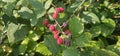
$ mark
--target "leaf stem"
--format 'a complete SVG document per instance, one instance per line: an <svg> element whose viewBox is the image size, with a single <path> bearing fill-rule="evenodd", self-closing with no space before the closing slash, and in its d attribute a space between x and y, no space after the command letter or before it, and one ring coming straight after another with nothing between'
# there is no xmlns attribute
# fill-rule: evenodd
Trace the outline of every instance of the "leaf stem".
<svg viewBox="0 0 120 56"><path fill-rule="evenodd" d="M54 7L57 7L52 3L51 5Z"/></svg>

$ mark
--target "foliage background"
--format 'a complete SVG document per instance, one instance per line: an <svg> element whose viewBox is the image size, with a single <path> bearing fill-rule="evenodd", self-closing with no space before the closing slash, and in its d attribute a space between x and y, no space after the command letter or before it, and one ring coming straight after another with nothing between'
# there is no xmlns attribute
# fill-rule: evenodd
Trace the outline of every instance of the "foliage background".
<svg viewBox="0 0 120 56"><path fill-rule="evenodd" d="M120 1L118 0L0 0L0 55L3 56L120 56ZM68 47L63 44L64 45L57 45L55 40L53 37L52 33L50 33L48 29L42 24L43 19L47 19L51 22L49 23L54 23L54 21L51 16L51 15L56 7L63 7L65 10L65 12L59 14L59 18L57 20L60 25L64 22L68 21L68 28L71 32L72 36L73 37L69 38L71 42L70 41L71 45Z"/></svg>

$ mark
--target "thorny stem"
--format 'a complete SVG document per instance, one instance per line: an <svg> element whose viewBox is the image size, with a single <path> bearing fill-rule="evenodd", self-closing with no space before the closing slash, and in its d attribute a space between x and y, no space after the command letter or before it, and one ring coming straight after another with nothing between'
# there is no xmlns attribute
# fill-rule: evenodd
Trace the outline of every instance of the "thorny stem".
<svg viewBox="0 0 120 56"><path fill-rule="evenodd" d="M58 26L59 27L61 32L63 33L61 34L65 34L62 29L60 25L56 19L55 22Z"/></svg>

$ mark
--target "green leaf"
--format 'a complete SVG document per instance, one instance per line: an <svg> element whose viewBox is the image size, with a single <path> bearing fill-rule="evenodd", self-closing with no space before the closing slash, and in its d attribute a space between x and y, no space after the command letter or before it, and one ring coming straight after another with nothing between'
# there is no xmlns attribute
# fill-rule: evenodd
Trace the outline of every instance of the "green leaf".
<svg viewBox="0 0 120 56"><path fill-rule="evenodd" d="M108 48L107 49L112 51L119 55L120 56L120 47L118 47L114 45L110 45L106 47Z"/></svg>
<svg viewBox="0 0 120 56"><path fill-rule="evenodd" d="M7 37L8 35L8 40L10 43L14 43L18 41L23 40L27 33L28 33L29 29L29 27L21 24L22 25L18 24L19 25L12 23L11 22L8 26Z"/></svg>
<svg viewBox="0 0 120 56"><path fill-rule="evenodd" d="M50 14L55 12L53 11L55 11L53 7L51 7L48 11L47 13Z"/></svg>
<svg viewBox="0 0 120 56"><path fill-rule="evenodd" d="M41 1L39 0L29 0L30 6L34 9L44 8L43 7L43 5Z"/></svg>
<svg viewBox="0 0 120 56"><path fill-rule="evenodd" d="M33 26L37 24L39 20L39 18L40 18L46 14L46 11L44 7L43 6L42 2L37 0L30 0L30 4L32 7L35 14L33 15L35 16L30 19L31 22L31 26Z"/></svg>
<svg viewBox="0 0 120 56"><path fill-rule="evenodd" d="M85 51L82 51L80 52L81 56L97 56L95 54L95 50L96 50L98 49L93 46L90 46L86 48Z"/></svg>
<svg viewBox="0 0 120 56"><path fill-rule="evenodd" d="M45 9L48 9L50 6L53 0L47 0L47 2L45 4Z"/></svg>
<svg viewBox="0 0 120 56"><path fill-rule="evenodd" d="M84 22L90 23L91 22L95 24L96 23L100 23L100 21L96 14L89 12L83 12L84 16L85 14L83 21L84 19Z"/></svg>
<svg viewBox="0 0 120 56"><path fill-rule="evenodd" d="M27 51L33 51L37 45L37 42L31 39L30 39L28 44L27 47ZM30 37L29 36L29 38L30 38Z"/></svg>
<svg viewBox="0 0 120 56"><path fill-rule="evenodd" d="M36 15L37 15L37 18L40 18L46 14L46 10L43 8L39 8L41 9L34 10Z"/></svg>
<svg viewBox="0 0 120 56"><path fill-rule="evenodd" d="M116 44L116 46L119 46L120 48L120 37L119 39L120 36L118 36L118 40Z"/></svg>
<svg viewBox="0 0 120 56"><path fill-rule="evenodd" d="M101 33L101 26L99 25L97 26L93 26L90 30L91 34L93 34L93 37L96 37L100 35Z"/></svg>
<svg viewBox="0 0 120 56"><path fill-rule="evenodd" d="M30 0L30 5L32 6L33 10L35 12L35 16L36 15L38 16L35 18L40 18L45 15L46 11L41 1L35 0Z"/></svg>
<svg viewBox="0 0 120 56"><path fill-rule="evenodd" d="M44 42L45 46L49 48L49 49L52 53L53 54L55 55L56 54L60 51L60 46L55 42L57 41L53 38L54 37L50 35L46 35L44 38Z"/></svg>
<svg viewBox="0 0 120 56"><path fill-rule="evenodd" d="M71 4L71 5L67 7L67 11L71 13L73 13L76 8L81 4L77 2L75 2Z"/></svg>
<svg viewBox="0 0 120 56"><path fill-rule="evenodd" d="M104 19L103 18L102 23L107 24L109 24L107 26L114 28L116 26L115 21L109 18L110 19Z"/></svg>
<svg viewBox="0 0 120 56"><path fill-rule="evenodd" d="M0 22L0 35L1 37L1 32L2 32L4 25L3 27L1 20Z"/></svg>
<svg viewBox="0 0 120 56"><path fill-rule="evenodd" d="M84 53L84 51L79 54L82 56L95 56L93 51L87 51L89 50L85 51Z"/></svg>
<svg viewBox="0 0 120 56"><path fill-rule="evenodd" d="M78 37L74 39L76 40L75 41L78 46L83 47L87 46L87 43L88 45L92 37L92 34L88 33L90 32L86 32L82 34Z"/></svg>
<svg viewBox="0 0 120 56"><path fill-rule="evenodd" d="M100 49L96 51L96 55L99 56L120 56L116 54L116 53L109 50L101 49Z"/></svg>
<svg viewBox="0 0 120 56"><path fill-rule="evenodd" d="M37 23L39 19L34 16L34 18L33 16L30 20L31 22L31 26L35 26Z"/></svg>
<svg viewBox="0 0 120 56"><path fill-rule="evenodd" d="M27 7L29 5L27 0L19 0L16 5L18 7L22 6L26 6Z"/></svg>
<svg viewBox="0 0 120 56"><path fill-rule="evenodd" d="M0 47L0 54L3 55L2 51L2 47Z"/></svg>
<svg viewBox="0 0 120 56"><path fill-rule="evenodd" d="M3 9L3 12L9 16L11 16L13 12L12 12L15 6L15 4L13 3L7 3L4 7L3 5L2 11Z"/></svg>
<svg viewBox="0 0 120 56"><path fill-rule="evenodd" d="M109 2L108 1L104 1L104 6L108 7L109 6Z"/></svg>
<svg viewBox="0 0 120 56"><path fill-rule="evenodd" d="M105 44L104 41L105 40L100 39L97 41L97 45L100 47L105 47L106 42Z"/></svg>
<svg viewBox="0 0 120 56"><path fill-rule="evenodd" d="M38 52L46 56L49 56L53 54L48 50L48 49L43 43L39 43L37 47L36 48L36 52Z"/></svg>
<svg viewBox="0 0 120 56"><path fill-rule="evenodd" d="M84 25L80 19L81 18L78 18L74 16L74 17L71 18L69 22L69 28L73 36L75 36L75 37L81 34L84 30Z"/></svg>
<svg viewBox="0 0 120 56"><path fill-rule="evenodd" d="M26 19L30 19L33 15L33 11L27 7L22 7L18 12L18 13L22 18Z"/></svg>
<svg viewBox="0 0 120 56"><path fill-rule="evenodd" d="M103 24L101 25L102 29L102 35L105 37L111 34L114 30L116 25L114 21L111 19L104 19L102 20Z"/></svg>
<svg viewBox="0 0 120 56"><path fill-rule="evenodd" d="M77 49L74 49L71 48L64 50L62 54L62 56L80 56L80 55Z"/></svg>
<svg viewBox="0 0 120 56"><path fill-rule="evenodd" d="M28 41L29 43L29 38L25 38L27 39L24 39L19 47L19 51L21 55L22 54L23 55L27 49Z"/></svg>
<svg viewBox="0 0 120 56"><path fill-rule="evenodd" d="M43 20L46 18L44 17L43 17L39 19L37 23L37 26L40 27L44 27L43 22Z"/></svg>
<svg viewBox="0 0 120 56"><path fill-rule="evenodd" d="M12 53L11 51L10 56L19 56L20 52L19 54L19 47L18 46L20 45L15 45L17 46L12 47Z"/></svg>
<svg viewBox="0 0 120 56"><path fill-rule="evenodd" d="M10 2L11 3L17 1L15 0L1 0L4 2L8 2L6 3Z"/></svg>

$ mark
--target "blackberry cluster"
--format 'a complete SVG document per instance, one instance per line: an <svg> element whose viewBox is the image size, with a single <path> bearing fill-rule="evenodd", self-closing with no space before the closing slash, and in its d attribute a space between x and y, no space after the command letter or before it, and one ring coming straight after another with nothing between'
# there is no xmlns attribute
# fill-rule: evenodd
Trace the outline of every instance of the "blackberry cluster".
<svg viewBox="0 0 120 56"><path fill-rule="evenodd" d="M70 41L64 38L67 38L61 35L63 34L59 34L61 33L57 28L56 30L56 25L54 24L50 24L47 19L44 19L43 21L43 25L47 27L48 27L49 31L53 33L54 39L56 39L57 44L60 45L64 43L66 46L70 46ZM52 15L52 16L55 21L58 17L58 14L61 13L65 12L64 11L64 8L60 7L56 8L55 9L55 10L53 14ZM64 32L63 35L69 36L70 38L71 34L69 30L64 30L66 31L62 31ZM62 25L62 27L66 27L67 25L67 23L65 21Z"/></svg>

